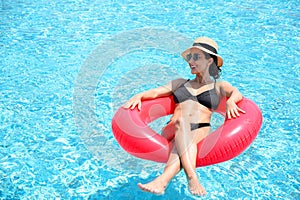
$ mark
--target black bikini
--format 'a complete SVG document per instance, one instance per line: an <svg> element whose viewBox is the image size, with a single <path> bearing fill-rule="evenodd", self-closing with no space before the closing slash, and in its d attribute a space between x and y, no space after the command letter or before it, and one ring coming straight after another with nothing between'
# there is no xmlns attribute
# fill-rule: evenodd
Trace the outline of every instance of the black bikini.
<svg viewBox="0 0 300 200"><path fill-rule="evenodd" d="M215 84L217 83L214 84L214 88L210 90L205 91L195 96L191 94L185 86L184 86L186 82L187 82L190 80L187 80L187 81L181 85L180 86L177 90L174 91L173 95L174 101L176 104L181 103L187 100L191 100L196 101L202 105L203 105L208 108L213 110L217 109L218 106L220 102L220 99L215 89ZM193 130L204 127L209 126L210 126L210 123L191 123L191 130Z"/></svg>

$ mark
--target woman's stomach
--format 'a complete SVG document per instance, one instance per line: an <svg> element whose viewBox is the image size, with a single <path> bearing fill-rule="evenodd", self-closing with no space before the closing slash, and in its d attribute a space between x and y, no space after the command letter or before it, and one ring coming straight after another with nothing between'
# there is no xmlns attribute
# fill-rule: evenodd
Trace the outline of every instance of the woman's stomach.
<svg viewBox="0 0 300 200"><path fill-rule="evenodd" d="M212 111L206 107L197 102L190 100L188 100L186 101L176 105L173 116L171 118L172 122L174 120L180 119L186 122L193 123L197 123L210 122L211 117L212 115Z"/></svg>

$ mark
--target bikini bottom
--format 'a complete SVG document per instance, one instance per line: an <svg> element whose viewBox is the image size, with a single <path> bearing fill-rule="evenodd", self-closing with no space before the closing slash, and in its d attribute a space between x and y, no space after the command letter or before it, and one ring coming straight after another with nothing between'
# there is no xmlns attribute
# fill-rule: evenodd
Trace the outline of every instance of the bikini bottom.
<svg viewBox="0 0 300 200"><path fill-rule="evenodd" d="M196 129L204 127L211 126L211 124L209 123L191 123L190 125L191 131L196 130ZM172 121L171 120L166 123L168 124Z"/></svg>
<svg viewBox="0 0 300 200"><path fill-rule="evenodd" d="M210 126L210 123L192 123L190 124L191 130L191 131L195 130L199 128Z"/></svg>

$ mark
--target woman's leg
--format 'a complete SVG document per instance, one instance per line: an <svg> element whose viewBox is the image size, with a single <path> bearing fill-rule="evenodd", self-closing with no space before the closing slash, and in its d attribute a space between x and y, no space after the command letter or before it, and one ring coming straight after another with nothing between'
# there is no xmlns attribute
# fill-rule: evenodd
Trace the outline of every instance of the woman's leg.
<svg viewBox="0 0 300 200"><path fill-rule="evenodd" d="M166 187L171 180L181 169L183 167L187 176L189 184L189 188L192 194L201 195L206 193L204 189L199 182L195 169L196 163L197 147L197 143L201 141L205 137L207 132L208 132L209 128L204 128L198 129L194 131L190 131L190 124L188 127L184 127L182 123L176 123L176 132L172 151L169 157L169 159L162 174L152 181L146 184L139 183L138 186L144 191L145 191L157 194L163 194ZM168 135L169 138L173 138L173 135ZM180 147L180 152L176 149Z"/></svg>
<svg viewBox="0 0 300 200"><path fill-rule="evenodd" d="M197 145L207 134L208 133L210 128L209 127L205 127L197 129L193 131L190 130L190 124L186 124L185 125L183 121L178 121L177 130L175 136L175 144L178 154L179 154L182 166L183 167L187 177L189 185L190 192L195 195L201 195L206 194L206 192L204 188L200 183L195 169L196 167Z"/></svg>
<svg viewBox="0 0 300 200"><path fill-rule="evenodd" d="M166 126L162 129L162 136L166 138L167 140L172 141L173 145L172 150L170 154L167 162L163 172L162 174L152 181L146 184L142 184L140 183L138 184L139 188L140 188L145 191L150 192L157 194L162 194L169 183L174 176L181 170L181 166L180 159L177 152L175 144L173 139L175 135L176 129L174 121L170 120Z"/></svg>
<svg viewBox="0 0 300 200"><path fill-rule="evenodd" d="M138 187L144 191L150 192L156 194L163 194L165 190L165 189L173 177L181 170L181 166L180 161L175 145L173 145L173 147L172 152L171 152L167 163L162 174L152 181L146 184L142 184L140 183L139 182Z"/></svg>

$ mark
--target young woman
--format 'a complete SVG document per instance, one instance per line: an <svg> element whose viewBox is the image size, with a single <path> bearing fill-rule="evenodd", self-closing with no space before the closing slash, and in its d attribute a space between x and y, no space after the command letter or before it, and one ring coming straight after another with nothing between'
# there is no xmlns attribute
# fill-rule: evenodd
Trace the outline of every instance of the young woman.
<svg viewBox="0 0 300 200"><path fill-rule="evenodd" d="M217 53L218 47L216 42L209 38L205 37L199 37L194 42L193 46L189 48L182 53L183 58L188 62L191 72L195 77L193 80L179 79L174 80L166 85L143 92L134 96L127 102L123 106L124 108L133 109L137 106L139 110L142 109L141 104L143 100L158 98L159 97L173 95L176 105L173 116L168 124L163 128L162 135L168 139L173 138L173 148L168 161L162 174L152 181L146 184L139 183L138 187L144 191L159 194L163 194L166 187L173 177L183 168L188 180L188 186L191 193L195 195L203 195L207 193L204 188L200 183L195 169L196 165L197 145L210 131L210 123L212 112L218 107L221 97L228 96L226 112L229 119L234 118L239 116L239 112L246 113L235 104L242 99L242 94L234 87L227 82L223 81L215 81L219 77L223 60ZM172 131L170 136L170 129Z"/></svg>

